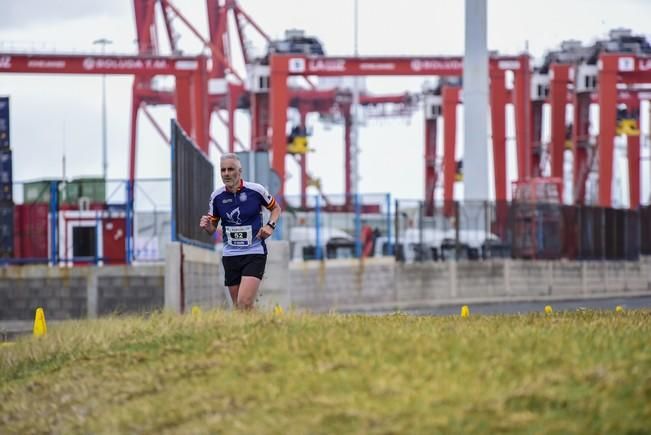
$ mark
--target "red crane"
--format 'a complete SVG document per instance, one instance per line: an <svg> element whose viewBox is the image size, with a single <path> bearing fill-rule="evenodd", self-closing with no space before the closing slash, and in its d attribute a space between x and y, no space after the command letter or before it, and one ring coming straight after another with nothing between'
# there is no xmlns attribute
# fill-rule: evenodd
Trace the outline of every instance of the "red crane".
<svg viewBox="0 0 651 435"><path fill-rule="evenodd" d="M244 33L247 26L252 27L269 43L269 37L234 0L206 0L209 34L205 38L170 0L133 0L138 46L138 56L73 56L0 53L0 72L63 74L129 74L134 76L131 115L129 179L135 180L137 147L136 140L137 117L140 109L153 121L146 108L148 104L174 104L180 124L207 154L210 143L217 143L210 135L211 113L228 110L228 150L233 152L235 145L234 111L239 107L249 108L252 116L251 150L272 150L272 167L283 181L285 173L286 140L285 136L286 110L292 98L304 91L288 89L286 78L291 76L340 76L423 75L461 76L462 57L384 57L360 58L270 54L268 64L254 60L248 51ZM627 53L601 53L593 92L581 91L577 72L572 80L569 65L553 64L547 99L552 107L551 176L558 176L562 169L561 157L568 134L563 118L569 90L575 107L572 134L575 156L575 197L580 202L583 198L583 186L590 168L599 161L599 204L610 205L612 172L613 143L617 113L617 85L626 85L630 91L636 91L635 84L651 82L651 57ZM514 103L518 162L518 179L524 180L537 174L540 162L539 144L542 100L531 97L531 72L529 56L524 55L513 57L492 57L490 68L490 92L496 200L506 200L505 104ZM455 123L452 107L458 105L458 90L444 89L440 103L445 125L444 151L444 198L451 199L455 140L448 127ZM427 206L431 208L437 176L434 162L436 154L436 113L425 116L425 189ZM227 23L229 12L233 17L245 64L253 68L253 83L248 85L233 67L228 42L230 35ZM209 56L179 56L175 21L181 21L209 50ZM628 136L632 207L639 203L639 164L639 137ZM587 146L588 134L587 109L595 95L600 108L600 132L595 152ZM172 55L161 55L155 16L156 7L160 10ZM173 91L156 89L151 78L161 74L175 76L175 87ZM627 104L629 112L635 113L644 94L632 92ZM505 88L506 71L514 71L514 88L512 92ZM303 186L305 192L305 158L301 157ZM167 140L164 130L154 122L157 131ZM254 79L267 80L256 85Z"/></svg>
<svg viewBox="0 0 651 435"><path fill-rule="evenodd" d="M292 76L360 76L419 75L462 76L462 57L338 57L287 55L272 55L270 63L270 76L271 122L273 159L272 166L281 179L284 178L286 149L285 144L284 127L286 123L286 109L290 100L290 92L287 85L287 77ZM500 200L506 200L506 152L504 132L505 118L504 108L507 92L504 81L504 73L499 71L513 70L516 80L515 90L516 120L516 129L524 142L521 147L528 149L527 115L529 111L528 91L529 87L529 56L517 57L499 57L491 59L491 71L494 78L492 96L493 110L493 120L497 134L494 138L494 149L496 188L496 197ZM429 138L427 142L426 150L425 171L432 178L427 180L426 192L433 192L433 185L436 177L430 158L436 154L431 150L436 141ZM454 160L454 154L446 153L450 157ZM428 197L426 201L434 201ZM525 156L526 152L518 155ZM430 135L434 131L430 128Z"/></svg>

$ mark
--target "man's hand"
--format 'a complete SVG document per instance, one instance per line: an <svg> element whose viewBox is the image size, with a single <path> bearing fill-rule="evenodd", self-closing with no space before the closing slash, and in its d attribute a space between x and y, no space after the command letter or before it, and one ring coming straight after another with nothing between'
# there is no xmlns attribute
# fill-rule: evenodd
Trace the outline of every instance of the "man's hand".
<svg viewBox="0 0 651 435"><path fill-rule="evenodd" d="M199 226L210 234L212 234L215 232L216 228L213 224L213 218L209 215L203 215L200 220Z"/></svg>
<svg viewBox="0 0 651 435"><path fill-rule="evenodd" d="M271 236L273 232L273 228L266 224L261 227L256 236L257 239L263 240Z"/></svg>

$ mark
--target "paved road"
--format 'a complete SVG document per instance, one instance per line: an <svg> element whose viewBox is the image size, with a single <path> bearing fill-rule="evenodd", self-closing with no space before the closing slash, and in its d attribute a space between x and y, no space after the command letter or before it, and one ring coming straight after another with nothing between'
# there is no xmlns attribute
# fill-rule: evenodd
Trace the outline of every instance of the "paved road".
<svg viewBox="0 0 651 435"><path fill-rule="evenodd" d="M524 302L482 303L469 304L471 314L512 314L534 312L543 312L545 305L551 305L555 312L564 311L574 311L581 308L600 310L613 310L619 305L626 309L651 309L651 296L639 296L635 297L623 297L599 299L587 299L556 301ZM18 335L31 332L32 323L27 321L0 321L0 341L13 339ZM461 303L454 305L416 309L406 309L401 311L417 315L457 315L460 311ZM365 312L367 314L382 314L383 311Z"/></svg>
<svg viewBox="0 0 651 435"><path fill-rule="evenodd" d="M551 305L555 312L564 311L574 311L581 308L600 310L614 310L616 306L620 305L625 309L651 309L651 296L645 296L641 297L624 297L601 299L588 299L557 301L492 303L486 304L474 304L468 305L472 314L511 314L535 312L543 312L545 305ZM460 305L449 306L421 309L417 309L403 310L406 312L421 315L450 315L459 314L460 310Z"/></svg>
<svg viewBox="0 0 651 435"><path fill-rule="evenodd" d="M0 321L0 341L4 341L16 339L15 338L20 335L31 334L33 326L33 321ZM48 321L46 325L53 325L59 322L55 320L56 321Z"/></svg>

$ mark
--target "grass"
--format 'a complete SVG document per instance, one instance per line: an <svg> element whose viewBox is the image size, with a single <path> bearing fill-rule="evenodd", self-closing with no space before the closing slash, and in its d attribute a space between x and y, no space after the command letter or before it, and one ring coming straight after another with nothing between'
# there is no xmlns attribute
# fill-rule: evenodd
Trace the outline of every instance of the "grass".
<svg viewBox="0 0 651 435"><path fill-rule="evenodd" d="M361 433L649 433L651 426L651 312L647 311L534 314L517 316L419 317L400 314L377 316L241 313L214 311L195 316L159 313L146 317L120 317L64 323L50 328L46 337L21 339L13 346L0 347L0 434L59 433L242 433L316 434Z"/></svg>

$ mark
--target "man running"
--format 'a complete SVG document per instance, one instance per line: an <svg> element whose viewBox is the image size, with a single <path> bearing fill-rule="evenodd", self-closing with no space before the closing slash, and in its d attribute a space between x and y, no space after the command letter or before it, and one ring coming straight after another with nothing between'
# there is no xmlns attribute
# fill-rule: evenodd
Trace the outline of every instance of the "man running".
<svg viewBox="0 0 651 435"><path fill-rule="evenodd" d="M218 223L221 219L224 245L222 260L225 272L225 284L228 288L234 306L240 309L252 309L266 265L267 248L264 240L272 235L281 214L281 208L271 194L260 184L244 181L241 177L242 173L241 162L236 154L228 153L222 155L220 159L221 176L224 186L217 189L211 194L208 214L201 217L199 226L212 235L216 231ZM270 210L271 215L267 223L262 224L262 205Z"/></svg>

